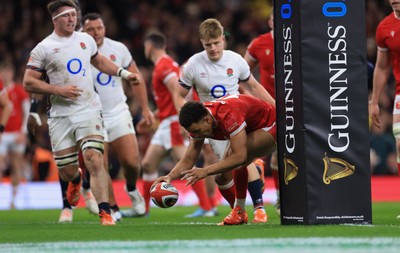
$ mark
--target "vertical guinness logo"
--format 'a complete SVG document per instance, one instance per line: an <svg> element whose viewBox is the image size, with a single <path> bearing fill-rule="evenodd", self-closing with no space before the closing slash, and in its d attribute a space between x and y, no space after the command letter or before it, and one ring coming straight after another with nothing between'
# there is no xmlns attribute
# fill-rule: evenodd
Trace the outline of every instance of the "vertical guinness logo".
<svg viewBox="0 0 400 253"><path fill-rule="evenodd" d="M328 23L328 28L327 33L329 37L328 44L329 54L328 58L329 62L329 81L330 103L330 115L331 127L330 132L328 135L328 141L329 147L336 152L342 152L346 151L350 143L350 134L349 130L350 120L348 114L349 114L348 81L347 41L346 35L347 31L345 26L333 26Z"/></svg>

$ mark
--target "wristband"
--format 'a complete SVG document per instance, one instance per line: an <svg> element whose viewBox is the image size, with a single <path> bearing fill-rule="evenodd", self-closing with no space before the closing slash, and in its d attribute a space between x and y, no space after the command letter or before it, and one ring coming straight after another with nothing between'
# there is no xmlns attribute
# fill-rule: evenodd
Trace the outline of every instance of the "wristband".
<svg viewBox="0 0 400 253"><path fill-rule="evenodd" d="M121 67L120 67L117 72L117 75L122 78L126 80L128 80L128 76L132 74L132 73L126 70Z"/></svg>
<svg viewBox="0 0 400 253"><path fill-rule="evenodd" d="M34 112L30 112L29 115L33 117L35 120L38 126L41 126L42 124L41 118L40 117L38 113Z"/></svg>
<svg viewBox="0 0 400 253"><path fill-rule="evenodd" d="M32 100L31 98L31 101L30 112L37 113L39 108L40 102L39 100L33 98Z"/></svg>
<svg viewBox="0 0 400 253"><path fill-rule="evenodd" d="M4 131L5 126L1 124L0 125L0 133L3 133Z"/></svg>

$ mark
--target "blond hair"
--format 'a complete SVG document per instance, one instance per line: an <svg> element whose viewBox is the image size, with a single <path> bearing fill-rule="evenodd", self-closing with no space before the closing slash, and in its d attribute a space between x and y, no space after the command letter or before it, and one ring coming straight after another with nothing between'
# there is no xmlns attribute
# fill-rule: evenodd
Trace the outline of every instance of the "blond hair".
<svg viewBox="0 0 400 253"><path fill-rule="evenodd" d="M223 35L224 29L220 22L217 19L211 18L202 22L199 27L199 36L201 40L215 39L218 38Z"/></svg>

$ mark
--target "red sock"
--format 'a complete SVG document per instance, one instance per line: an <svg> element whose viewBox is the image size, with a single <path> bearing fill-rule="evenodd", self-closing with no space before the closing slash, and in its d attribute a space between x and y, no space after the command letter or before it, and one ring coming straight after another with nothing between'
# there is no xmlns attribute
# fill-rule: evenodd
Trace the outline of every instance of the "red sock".
<svg viewBox="0 0 400 253"><path fill-rule="evenodd" d="M208 199L207 193L205 185L205 180L203 179L201 180L200 180L193 185L192 186L193 191L195 192L199 200L199 206L204 210L208 211L212 208Z"/></svg>
<svg viewBox="0 0 400 253"><path fill-rule="evenodd" d="M279 174L278 170L276 170L272 169L271 171L272 175L275 185L276 190L279 190Z"/></svg>
<svg viewBox="0 0 400 253"><path fill-rule="evenodd" d="M233 170L233 174L236 191L236 198L239 199L245 199L247 194L248 178L248 174L247 167L241 167L241 168Z"/></svg>
<svg viewBox="0 0 400 253"><path fill-rule="evenodd" d="M143 192L142 194L145 201L146 209L146 213L149 213L150 201L150 189L152 185L155 181L155 180L151 181L143 181Z"/></svg>
<svg viewBox="0 0 400 253"><path fill-rule="evenodd" d="M228 202L232 209L234 208L235 198L235 185L232 183L229 187L221 189L220 186L218 188L221 194L224 198Z"/></svg>

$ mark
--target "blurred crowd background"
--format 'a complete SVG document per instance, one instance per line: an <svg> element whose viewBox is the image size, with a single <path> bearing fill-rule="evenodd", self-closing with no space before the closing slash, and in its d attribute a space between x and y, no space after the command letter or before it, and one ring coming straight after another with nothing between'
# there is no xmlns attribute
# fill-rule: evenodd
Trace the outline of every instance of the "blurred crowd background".
<svg viewBox="0 0 400 253"><path fill-rule="evenodd" d="M152 100L151 79L152 64L144 58L143 47L143 39L146 33L153 30L159 30L167 36L168 42L168 53L174 57L180 65L192 55L203 49L198 38L198 26L204 19L212 17L217 18L225 28L228 42L227 48L244 56L247 46L253 38L268 31L267 18L271 10L272 0L111 0L79 0L83 15L89 12L97 12L102 15L107 29L106 33L107 37L123 42L130 50L146 82L150 100L154 109L154 104ZM0 62L11 62L15 68L15 81L21 83L29 54L35 45L52 32L53 26L49 15L46 10L47 0L0 0ZM379 129L372 126L370 135L371 145L371 172L375 175L397 175L397 166L395 144L391 131L391 117L394 89L394 80L390 78L387 90L381 101L382 109L382 117L385 127ZM371 66L375 63L376 57L375 30L378 24L383 18L391 12L391 8L387 0L365 0L366 22L366 37L367 57ZM35 145L30 144L27 153L27 171L31 167L29 163L32 154L37 146L50 150L48 134L45 125ZM140 109L129 95L129 105L136 121L140 118ZM150 136L145 135L138 135L141 153L145 152ZM118 177L118 164L111 151L111 167L116 169L113 178ZM27 180L37 180L31 176L35 173L26 172ZM170 166L170 160L162 164L167 170Z"/></svg>

